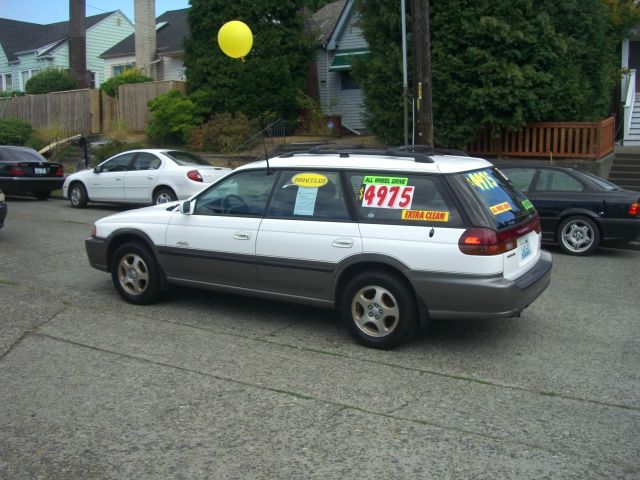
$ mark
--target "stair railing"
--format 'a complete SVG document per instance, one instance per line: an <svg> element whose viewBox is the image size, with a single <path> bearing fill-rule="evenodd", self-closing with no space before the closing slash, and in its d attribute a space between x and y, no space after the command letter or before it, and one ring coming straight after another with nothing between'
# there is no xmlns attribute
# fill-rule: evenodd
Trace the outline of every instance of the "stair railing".
<svg viewBox="0 0 640 480"><path fill-rule="evenodd" d="M626 87L626 94L624 108L624 129L623 142L628 139L633 115L633 109L635 101L636 91L636 69L631 69L628 74L625 74Z"/></svg>
<svg viewBox="0 0 640 480"><path fill-rule="evenodd" d="M285 131L284 120L280 118L252 136L241 144L235 149L234 156L235 160L246 160L248 161L260 159L265 159L268 151L272 150L274 145L278 143L285 143L286 135Z"/></svg>

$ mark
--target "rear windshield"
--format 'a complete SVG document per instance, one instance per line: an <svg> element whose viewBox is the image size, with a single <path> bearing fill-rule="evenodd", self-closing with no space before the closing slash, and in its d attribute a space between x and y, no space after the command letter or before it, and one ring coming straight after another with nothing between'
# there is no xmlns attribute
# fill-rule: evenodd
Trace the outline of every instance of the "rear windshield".
<svg viewBox="0 0 640 480"><path fill-rule="evenodd" d="M510 182L506 176L496 168L488 168L481 170L456 174L459 182L467 192L479 202L484 212L483 217L489 220L497 230L507 228L528 219L536 213L532 204L521 191Z"/></svg>
<svg viewBox="0 0 640 480"><path fill-rule="evenodd" d="M177 164L181 166L198 165L210 166L212 165L200 157L191 153L182 151L168 151L164 153L173 160Z"/></svg>
<svg viewBox="0 0 640 480"><path fill-rule="evenodd" d="M601 188L607 191L611 191L620 190L619 186L614 184L603 178L585 171L581 172Z"/></svg>
<svg viewBox="0 0 640 480"><path fill-rule="evenodd" d="M23 149L4 148L0 150L0 160L10 161L17 162L44 162L48 161L44 157L34 150L30 149Z"/></svg>

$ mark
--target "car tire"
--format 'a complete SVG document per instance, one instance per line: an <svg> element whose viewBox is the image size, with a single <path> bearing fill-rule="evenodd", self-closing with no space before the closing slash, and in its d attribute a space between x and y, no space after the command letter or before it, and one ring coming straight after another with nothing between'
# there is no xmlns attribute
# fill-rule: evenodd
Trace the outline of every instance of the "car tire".
<svg viewBox="0 0 640 480"><path fill-rule="evenodd" d="M591 254L598 246L600 242L600 232L596 223L588 217L582 216L571 216L563 220L560 224L557 231L557 239L563 252L572 255L583 256Z"/></svg>
<svg viewBox="0 0 640 480"><path fill-rule="evenodd" d="M39 192L34 192L34 195L36 199L42 201L47 200L50 196L51 195L51 191L41 191Z"/></svg>
<svg viewBox="0 0 640 480"><path fill-rule="evenodd" d="M414 294L407 282L395 274L376 270L362 272L353 277L347 284L340 302L340 314L345 327L349 333L358 343L371 348L386 349L391 348L409 339L416 330L417 323L417 308Z"/></svg>
<svg viewBox="0 0 640 480"><path fill-rule="evenodd" d="M69 188L69 192L68 194L70 203L73 208L82 208L86 207L88 200L88 196L85 187L80 183L73 183Z"/></svg>
<svg viewBox="0 0 640 480"><path fill-rule="evenodd" d="M159 204L172 202L178 199L176 195L170 188L161 188L154 192L153 199L153 204L155 205Z"/></svg>
<svg viewBox="0 0 640 480"><path fill-rule="evenodd" d="M127 242L118 248L112 257L111 268L112 280L116 289L122 298L130 303L141 305L151 304L158 301L162 292L161 286L160 271L155 258L145 246L136 242Z"/></svg>

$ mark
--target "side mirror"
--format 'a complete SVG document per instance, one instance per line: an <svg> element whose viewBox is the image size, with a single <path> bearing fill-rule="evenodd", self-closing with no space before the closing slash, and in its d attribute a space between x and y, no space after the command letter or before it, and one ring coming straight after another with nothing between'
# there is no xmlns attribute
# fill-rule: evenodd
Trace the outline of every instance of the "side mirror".
<svg viewBox="0 0 640 480"><path fill-rule="evenodd" d="M180 214L181 213L185 215L190 215L191 213L191 203L189 200L182 202L179 207Z"/></svg>
<svg viewBox="0 0 640 480"><path fill-rule="evenodd" d="M100 173L102 170L100 166L96 166L93 170L94 173Z"/></svg>

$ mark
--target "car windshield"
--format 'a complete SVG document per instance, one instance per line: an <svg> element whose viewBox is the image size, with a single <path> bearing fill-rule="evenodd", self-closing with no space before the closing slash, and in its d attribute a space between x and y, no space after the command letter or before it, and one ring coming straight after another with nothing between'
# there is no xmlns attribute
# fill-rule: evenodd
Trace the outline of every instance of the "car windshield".
<svg viewBox="0 0 640 480"><path fill-rule="evenodd" d="M181 166L199 165L206 166L211 166L211 164L200 157L191 153L182 151L166 151L165 154L169 157L177 164Z"/></svg>
<svg viewBox="0 0 640 480"><path fill-rule="evenodd" d="M620 190L620 187L614 184L603 178L589 172L583 171L581 173L587 177L601 188L608 191Z"/></svg>
<svg viewBox="0 0 640 480"><path fill-rule="evenodd" d="M486 217L490 219L498 230L512 226L530 218L535 212L533 205L519 189L513 185L497 168L487 168L485 169L462 173L455 176L468 192L476 198L482 206Z"/></svg>

